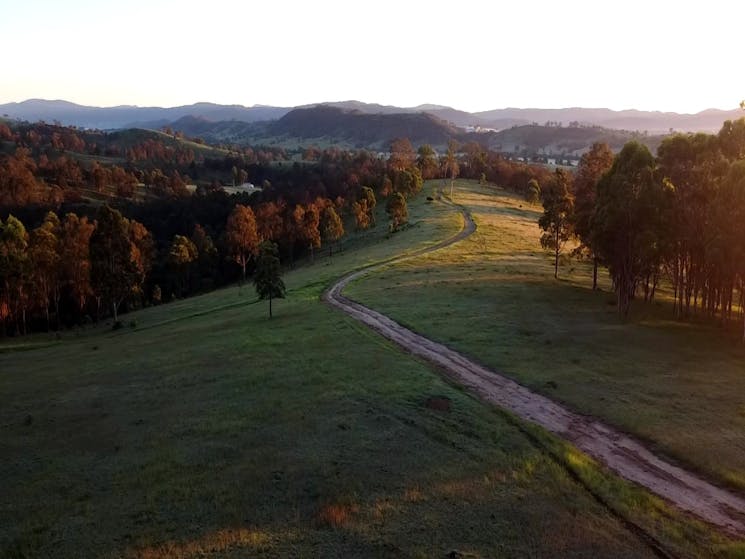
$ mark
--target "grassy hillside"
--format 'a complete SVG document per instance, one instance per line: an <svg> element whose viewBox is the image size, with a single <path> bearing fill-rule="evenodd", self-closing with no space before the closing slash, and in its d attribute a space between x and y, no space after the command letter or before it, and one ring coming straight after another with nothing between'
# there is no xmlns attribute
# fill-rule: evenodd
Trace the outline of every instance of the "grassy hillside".
<svg viewBox="0 0 745 559"><path fill-rule="evenodd" d="M539 247L538 208L500 190L462 181L455 200L471 209L479 229L475 235L457 246L393 266L352 286L350 295L386 313L414 329L462 351L550 397L567 403L571 408L600 417L653 444L658 450L714 478L740 489L745 488L745 448L742 443L745 430L745 348L735 340L728 340L713 326L675 321L663 297L655 304L633 303L631 319L624 325L616 318L615 299L605 274L601 292L591 292L590 264L566 261L560 268L560 281L553 280L553 259Z"/></svg>
<svg viewBox="0 0 745 559"><path fill-rule="evenodd" d="M195 142L187 138L178 138L160 131L135 128L131 128L113 132L107 134L107 140L125 149L129 148L148 140L153 140L161 142L168 147L187 149L193 150L196 156L220 158L230 153L230 151L213 146Z"/></svg>
<svg viewBox="0 0 745 559"><path fill-rule="evenodd" d="M739 548L676 514L658 500L603 473L588 460L557 441L478 401L443 380L439 374L318 301L324 287L346 270L435 242L458 231L463 220L448 206L418 200L411 208L412 227L387 239L382 225L349 241L345 253L287 273L288 298L275 306L275 319L268 320L265 303L255 303L252 289L235 287L126 316L136 326L115 333L101 328L54 340L39 335L23 345L0 345L0 430L0 480L0 554L9 557L626 557L653 557L650 547L580 485L575 476L614 499L614 509L643 525L679 557L735 556ZM385 299L397 300L407 292L404 278L384 281ZM437 311L438 293L429 293L408 305Z"/></svg>

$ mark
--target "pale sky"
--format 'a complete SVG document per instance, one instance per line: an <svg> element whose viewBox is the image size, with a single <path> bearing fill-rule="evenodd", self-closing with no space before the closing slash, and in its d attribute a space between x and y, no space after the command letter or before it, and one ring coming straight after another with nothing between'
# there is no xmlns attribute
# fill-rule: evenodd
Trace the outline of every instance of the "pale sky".
<svg viewBox="0 0 745 559"><path fill-rule="evenodd" d="M92 105L176 106L201 101L229 104L292 106L324 101L357 100L402 106L435 103L470 111L510 107L560 108L573 106L694 112L709 108L733 109L745 95L745 66L743 58L745 3L741 0L674 1L650 0L603 1L473 0L387 1L274 0L254 1L206 0L0 0L0 103L36 98L61 99Z"/></svg>

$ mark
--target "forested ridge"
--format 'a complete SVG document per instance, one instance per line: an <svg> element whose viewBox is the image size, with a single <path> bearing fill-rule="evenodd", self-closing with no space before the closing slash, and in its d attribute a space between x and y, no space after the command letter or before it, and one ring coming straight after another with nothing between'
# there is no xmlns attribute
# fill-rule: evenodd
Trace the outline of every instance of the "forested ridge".
<svg viewBox="0 0 745 559"><path fill-rule="evenodd" d="M283 264L290 267L296 259L314 255L319 249L337 250L346 232L376 226L375 206L382 198L390 217L389 227L394 230L406 224L406 199L419 193L424 179L459 175L479 177L519 188L531 177L546 178L546 169L507 160L474 144L452 145L442 157L426 144L416 151L406 138L392 142L388 159L364 150L304 148L293 156L278 148L221 146L217 149L166 130L162 133L130 130L112 133L87 131L43 123L4 123L0 125L0 319L4 336L68 327L112 317L116 325L121 312L201 292L251 276L262 240L277 242ZM230 195L224 189L250 180L261 189Z"/></svg>

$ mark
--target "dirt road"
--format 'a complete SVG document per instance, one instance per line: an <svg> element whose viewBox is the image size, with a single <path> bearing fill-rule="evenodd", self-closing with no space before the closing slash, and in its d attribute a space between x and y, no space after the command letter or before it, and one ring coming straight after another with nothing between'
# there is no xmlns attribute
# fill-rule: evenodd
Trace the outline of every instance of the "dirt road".
<svg viewBox="0 0 745 559"><path fill-rule="evenodd" d="M474 362L458 352L415 333L382 314L345 297L342 293L345 286L354 280L376 269L376 266L345 275L323 294L323 300L353 317L411 353L427 360L484 400L503 408L560 436L605 465L621 477L639 484L684 510L718 527L731 535L745 537L745 498L715 485L655 455L640 442L596 419L578 414L496 372ZM464 226L461 232L449 239L401 258L409 258L456 243L473 233L476 227L470 216L464 212Z"/></svg>

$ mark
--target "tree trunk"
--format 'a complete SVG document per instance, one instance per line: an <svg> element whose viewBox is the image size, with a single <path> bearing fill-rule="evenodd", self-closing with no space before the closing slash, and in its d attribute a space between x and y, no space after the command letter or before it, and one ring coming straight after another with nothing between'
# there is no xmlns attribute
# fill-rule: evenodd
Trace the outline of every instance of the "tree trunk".
<svg viewBox="0 0 745 559"><path fill-rule="evenodd" d="M629 310L630 306L630 293L625 281L622 281L620 286L618 288L618 308L619 316L623 322L625 321L628 315Z"/></svg>
<svg viewBox="0 0 745 559"><path fill-rule="evenodd" d="M740 306L743 319L743 333L742 342L745 343L745 290L741 284L740 293Z"/></svg>
<svg viewBox="0 0 745 559"><path fill-rule="evenodd" d="M598 260L597 256L593 256L593 285L592 289L597 291L597 284L598 264Z"/></svg>
<svg viewBox="0 0 745 559"><path fill-rule="evenodd" d="M114 323L116 323L118 319L118 304L114 301L112 301Z"/></svg>
<svg viewBox="0 0 745 559"><path fill-rule="evenodd" d="M269 300L269 318L271 319L273 315L272 314L272 297L270 293Z"/></svg>
<svg viewBox="0 0 745 559"><path fill-rule="evenodd" d="M55 291L54 299L55 309L56 323L56 327L57 331L59 331L61 326L60 318L59 305L60 298L59 289L56 293Z"/></svg>
<svg viewBox="0 0 745 559"><path fill-rule="evenodd" d="M558 271L559 249L559 234L558 229L557 227L557 232L555 236L555 279L558 279Z"/></svg>

